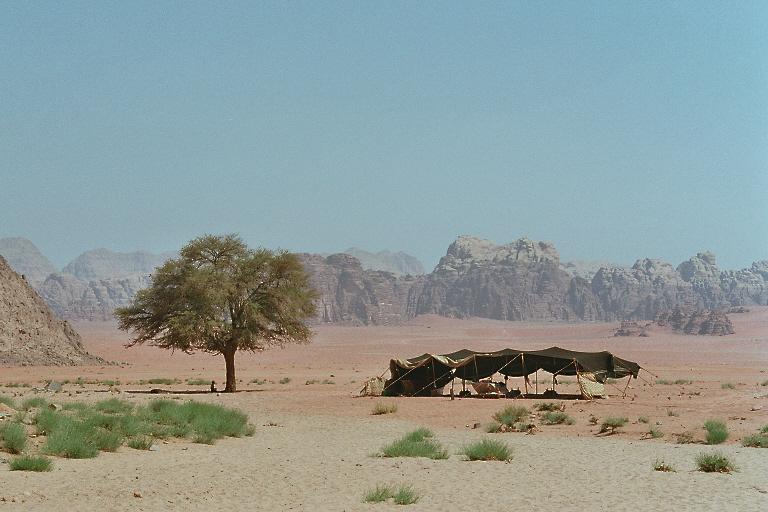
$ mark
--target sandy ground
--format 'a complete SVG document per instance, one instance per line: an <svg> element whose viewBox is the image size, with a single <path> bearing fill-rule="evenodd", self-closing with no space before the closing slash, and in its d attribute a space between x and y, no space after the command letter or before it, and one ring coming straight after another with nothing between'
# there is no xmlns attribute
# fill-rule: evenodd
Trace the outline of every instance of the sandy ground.
<svg viewBox="0 0 768 512"><path fill-rule="evenodd" d="M313 344L237 357L240 393L232 395L201 394L176 396L236 407L248 413L257 430L253 438L221 440L214 447L175 440L150 453L126 448L88 460L56 459L53 472L40 474L7 471L7 464L0 464L0 509L25 510L362 510L395 509L395 504L362 504L362 494L379 483L411 483L423 496L410 510L441 510L451 506L502 509L544 506L577 506L589 510L737 510L768 510L768 450L741 447L740 440L768 422L768 358L768 308L754 308L748 313L731 316L738 334L719 338L681 336L657 328L649 338L613 338L615 324L517 323L420 317L406 326L386 328L318 327ZM652 371L631 383L623 399L624 381L608 387L611 397L602 401L565 401L566 412L577 420L573 426L544 426L535 434L486 434L473 424L489 422L493 412L514 401L435 398L355 398L364 379L383 373L391 357L411 357L426 352L444 353L465 347L480 350L545 348L554 345L577 350L609 350ZM89 351L121 364L78 368L41 367L0 369L0 383L38 386L45 379L103 381L83 386L65 384L63 392L47 397L57 401L96 400L116 395L141 404L153 396L127 392L159 387L180 391L206 388L182 383L171 386L139 384L140 379L163 378L223 380L223 358L200 354L192 356L146 347L123 349L128 336L107 324L77 324ZM417 426L429 426L452 455L447 461L370 457L385 444ZM511 463L467 462L456 453L465 443L486 437L505 440L515 449ZM674 434L688 432L703 440L702 422L713 417L725 420L732 435L724 446L676 445ZM735 461L739 471L728 475L695 472L694 459L698 453L720 450ZM614 436L602 437L588 420L592 417L627 416L631 422ZM381 399L398 405L395 415L370 416L371 407ZM0 392L22 399L35 393L28 387L4 387ZM676 466L677 473L657 473L650 468L657 458ZM643 439L650 426L637 419L646 416L653 427L666 433L663 439ZM656 377L667 380L686 379L694 382L684 385L655 385ZM558 391L576 390L573 381L558 385ZM542 391L552 381L541 374L539 386ZM543 400L516 400L516 404L531 406ZM734 389L722 389L722 383L732 383ZM0 461L12 457L0 452Z"/></svg>

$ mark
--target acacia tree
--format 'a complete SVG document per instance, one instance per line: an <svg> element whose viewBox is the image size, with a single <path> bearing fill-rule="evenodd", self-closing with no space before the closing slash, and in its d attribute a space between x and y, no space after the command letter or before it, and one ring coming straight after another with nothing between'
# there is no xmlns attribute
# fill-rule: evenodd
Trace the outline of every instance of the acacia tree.
<svg viewBox="0 0 768 512"><path fill-rule="evenodd" d="M205 235L190 242L181 249L179 257L168 261L154 272L151 287L139 291L131 304L115 311L120 329L133 331L135 337L126 346L145 344L191 353L197 350L224 356L226 371L226 392L236 392L235 354L239 349L257 352L273 346L309 342L311 331L305 321L315 314L314 299L317 293L310 287L308 277L298 257L288 252L263 249L252 250L236 235L215 236Z"/></svg>

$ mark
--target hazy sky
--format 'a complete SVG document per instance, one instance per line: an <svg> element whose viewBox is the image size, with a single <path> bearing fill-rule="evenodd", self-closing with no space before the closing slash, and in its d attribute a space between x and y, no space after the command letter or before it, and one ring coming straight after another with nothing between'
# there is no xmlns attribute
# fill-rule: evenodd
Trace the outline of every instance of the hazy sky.
<svg viewBox="0 0 768 512"><path fill-rule="evenodd" d="M352 246L409 251L431 268L457 234L473 234L504 243L523 236L553 241L564 259L596 259L630 263L640 257L659 257L676 264L703 249L714 251L722 268L747 267L754 259L768 259L768 2L326 2L4 2L0 8L0 236L27 236L59 266L89 248L173 250L200 233L239 232L250 244L328 253Z"/></svg>

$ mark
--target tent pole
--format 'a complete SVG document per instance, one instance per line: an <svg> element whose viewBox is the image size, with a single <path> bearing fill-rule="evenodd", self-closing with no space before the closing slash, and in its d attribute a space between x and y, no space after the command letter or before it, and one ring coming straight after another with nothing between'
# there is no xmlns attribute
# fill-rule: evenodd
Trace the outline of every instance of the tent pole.
<svg viewBox="0 0 768 512"><path fill-rule="evenodd" d="M535 374L535 380L536 378L535 385L535 392L537 396L539 394L538 387L538 369Z"/></svg>
<svg viewBox="0 0 768 512"><path fill-rule="evenodd" d="M464 378L462 378L462 392L465 393L466 391L466 382Z"/></svg>
<svg viewBox="0 0 768 512"><path fill-rule="evenodd" d="M622 398L625 398L626 396L626 392L630 383L632 376L633 375L629 375L628 378L627 383L624 389L622 394Z"/></svg>
<svg viewBox="0 0 768 512"><path fill-rule="evenodd" d="M526 371L525 361L524 358L524 354L521 354L521 370L523 374L524 380L525 395L528 395L528 379Z"/></svg>

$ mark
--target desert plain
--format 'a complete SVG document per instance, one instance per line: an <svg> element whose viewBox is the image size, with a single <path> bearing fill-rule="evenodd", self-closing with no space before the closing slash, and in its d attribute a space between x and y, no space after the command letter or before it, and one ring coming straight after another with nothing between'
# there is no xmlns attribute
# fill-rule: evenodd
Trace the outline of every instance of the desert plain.
<svg viewBox="0 0 768 512"><path fill-rule="evenodd" d="M124 348L130 336L109 323L75 323L88 351L114 364L82 367L21 367L0 369L0 392L20 401L31 396L43 396L56 403L99 400L114 397L141 404L158 397L146 392L155 387L175 392L162 398L205 401L241 409L257 430L252 437L222 439L210 446L185 440L158 441L155 452L125 448L90 459L74 460L55 457L51 473L8 471L9 454L0 453L0 510L192 510L197 511L280 510L529 510L559 508L589 510L768 511L768 449L743 447L740 440L768 424L768 307L754 307L748 312L731 316L736 334L718 337L681 335L656 327L649 337L613 337L616 323L513 322L421 316L399 327L316 326L312 344L237 356L238 394L204 393L208 386L187 384L187 379L214 380L223 387L224 365L221 356L175 353L151 347ZM562 401L574 425L541 425L532 433L485 433L494 412L510 404L529 406L552 399L490 399L435 397L357 397L364 380L386 372L390 358L458 350L538 349L554 346L575 350L608 350L647 369L624 390L625 380L609 383L606 399ZM451 456L444 461L421 458L386 458L375 456L381 447L417 427L429 427ZM505 441L514 451L510 462L470 462L458 453L463 445L485 438ZM421 497L417 503L403 507L392 503L366 504L362 496L378 484L411 484ZM737 471L727 474L697 472L695 456L719 450L735 463ZM730 438L720 446L705 446L703 422L715 418L726 422ZM628 425L607 436L589 418L628 417ZM371 415L372 408L379 402L397 405L393 414ZM59 393L39 390L48 380L66 382ZM574 378L564 378L556 390L576 392ZM652 467L660 459L676 468L676 472L656 472ZM698 443L678 444L675 435L689 432ZM552 384L550 376L539 375L540 392ZM145 383L160 378L178 381L170 385ZM648 438L650 427L664 433L662 438ZM510 388L524 385L510 378Z"/></svg>

